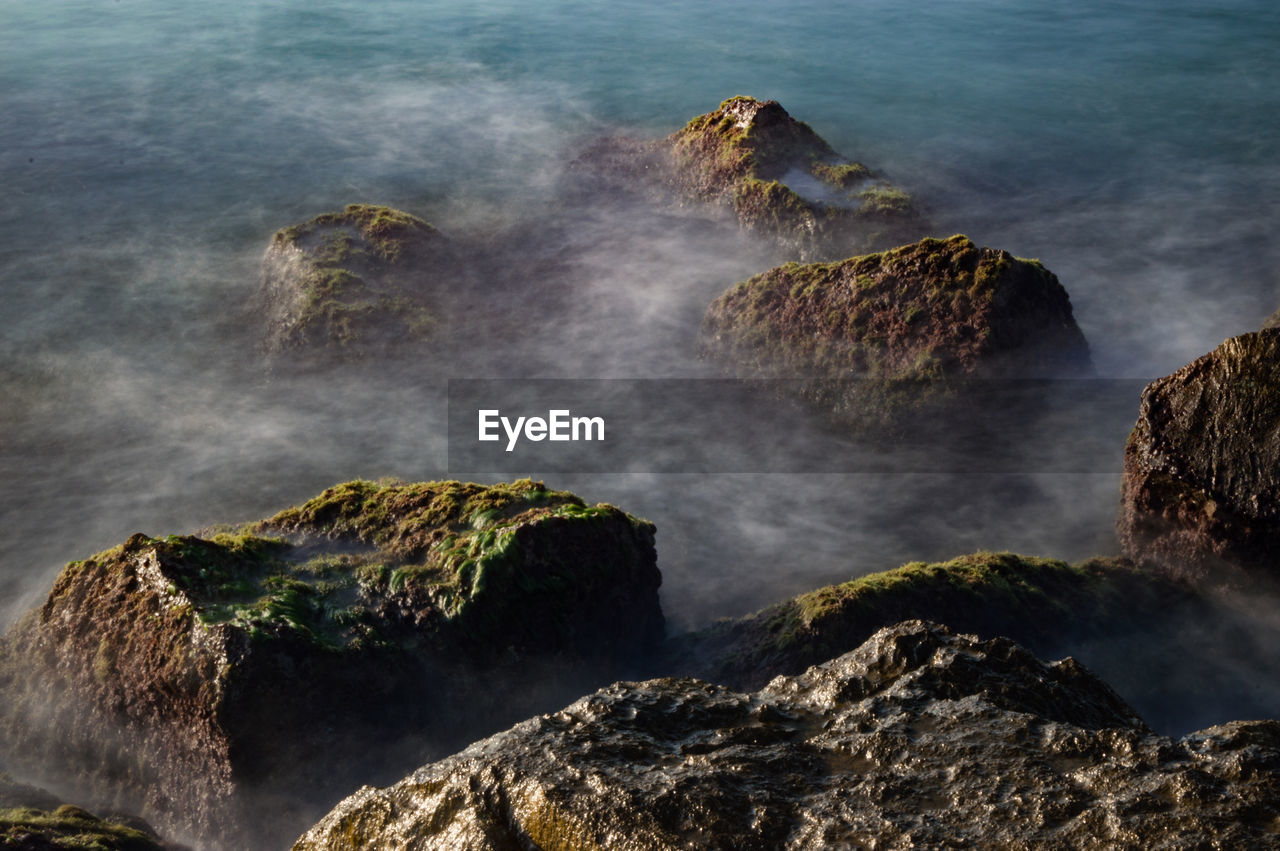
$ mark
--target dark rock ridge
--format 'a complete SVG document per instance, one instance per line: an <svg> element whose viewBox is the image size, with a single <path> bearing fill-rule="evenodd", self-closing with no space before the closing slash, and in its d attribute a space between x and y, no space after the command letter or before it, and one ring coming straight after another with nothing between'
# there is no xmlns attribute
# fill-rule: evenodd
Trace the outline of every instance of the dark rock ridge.
<svg viewBox="0 0 1280 851"><path fill-rule="evenodd" d="M250 306L264 328L264 347L271 355L294 350L323 351L341 359L354 360L402 347L440 342L451 289L457 287L458 263L449 241L432 226L408 213L382 206L352 203L339 213L328 213L276 232L263 260L260 287Z"/></svg>
<svg viewBox="0 0 1280 851"><path fill-rule="evenodd" d="M0 847L17 851L53 851L57 849L94 849L100 851L176 851L182 847L164 843L149 825L137 818L112 814L100 817L74 805L61 802L59 798L44 790L17 782L0 771Z"/></svg>
<svg viewBox="0 0 1280 851"><path fill-rule="evenodd" d="M358 782L391 779L421 762L616 678L663 637L652 526L608 505L588 506L575 496L525 480L505 485L346 483L260 523L203 537L135 535L124 545L64 568L43 607L27 616L0 643L0 722L15 769L104 796L120 809L140 812L170 834L193 837L205 847L265 847L286 842Z"/></svg>
<svg viewBox="0 0 1280 851"><path fill-rule="evenodd" d="M1265 330L1228 339L1215 350L1144 388L1138 419L1126 446L1124 481L1118 531L1125 553L1137 563L1182 576L1238 578L1242 572L1274 582L1280 562L1280 330Z"/></svg>
<svg viewBox="0 0 1280 851"><path fill-rule="evenodd" d="M964 632L1009 636L1039 652L1052 652L1148 627L1148 622L1196 599L1190 588L1117 559L1095 558L1073 566L1056 560L982 551L940 563L918 562L814 590L740 618L724 619L707 628L672 639L666 669L746 690L757 689L777 675L793 675L859 646L877 630L906 619L919 618L942 622Z"/></svg>
<svg viewBox="0 0 1280 851"><path fill-rule="evenodd" d="M962 632L1007 636L1047 659L1072 654L1104 678L1159 732L1174 736L1236 717L1273 717L1280 684L1280 630L1274 616L1275 596L1259 595L1255 584L1246 598L1228 589L1207 588L1140 567L1124 559L1094 558L1075 564L1008 553L977 552L940 563L917 562L811 591L740 617L726 618L695 632L672 637L656 674L693 676L741 690L755 690L777 675L794 675L857 647L877 630L913 617L943 622Z"/></svg>
<svg viewBox="0 0 1280 851"><path fill-rule="evenodd" d="M853 252L890 245L919 235L926 229L909 195L864 165L841 156L806 124L796 120L776 101L737 96L723 102L714 112L699 116L665 139L650 142L614 137L597 142L577 160L577 170L616 186L728 213L747 231L775 241L785 255L805 259L845 256Z"/></svg>
<svg viewBox="0 0 1280 851"><path fill-rule="evenodd" d="M699 353L720 363L730 375L749 378L806 379L781 385L845 423L901 420L903 412L932 399L974 392L976 383L970 382L954 395L947 382L963 383L971 379L1036 379L1083 376L1092 373L1087 343L1074 319L1069 296L1056 277L1036 260L1018 259L1004 251L978 246L959 234L943 241L931 238L883 252L830 263L780 266L733 286L708 306L699 335Z"/></svg>
<svg viewBox="0 0 1280 851"><path fill-rule="evenodd" d="M1271 847L1280 821L1280 723L1232 723L1173 740L1156 735L1103 683L1070 658L1047 665L1007 638L985 641L913 620L879 631L858 649L796 677L780 677L753 695L687 678L615 684L549 715L534 718L420 770L387 789L363 788L340 804L295 844L296 851L420 847L598 849L905 847Z"/></svg>

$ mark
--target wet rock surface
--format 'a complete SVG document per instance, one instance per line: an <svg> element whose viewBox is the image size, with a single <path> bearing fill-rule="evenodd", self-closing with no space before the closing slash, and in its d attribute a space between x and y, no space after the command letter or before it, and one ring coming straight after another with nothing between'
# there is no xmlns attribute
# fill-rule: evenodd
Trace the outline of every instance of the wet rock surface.
<svg viewBox="0 0 1280 851"><path fill-rule="evenodd" d="M753 695L687 678L615 684L552 714L532 719L418 771L387 789L364 788L347 799L297 842L295 849L418 848L763 848L1000 846L1005 847L1268 847L1280 828L1280 723L1233 723L1173 740L1153 734L1111 689L1071 659L1045 665L1009 639L982 640L913 620L879 631L856 650L795 677L779 677Z"/></svg>
<svg viewBox="0 0 1280 851"><path fill-rule="evenodd" d="M577 160L577 172L593 176L600 184L725 214L751 233L775 242L783 256L804 259L839 257L863 250L888 246L920 235L926 228L910 196L865 165L843 157L805 123L792 118L777 101L738 96L725 101L714 111L697 117L664 140L649 141L621 138L601 139Z"/></svg>
<svg viewBox="0 0 1280 851"><path fill-rule="evenodd" d="M448 329L447 310L460 276L458 259L449 241L432 226L404 211L370 204L350 204L341 213L328 213L276 232L263 260L260 287L250 306L263 330L263 349L272 356L300 350L349 361L441 341Z"/></svg>
<svg viewBox="0 0 1280 851"><path fill-rule="evenodd" d="M482 735L619 677L663 636L652 525L606 505L588 506L574 496L525 480L506 485L346 483L260 523L201 536L133 537L122 546L64 568L43 607L24 618L0 643L0 721L14 766L152 820L167 832L196 840L203 847L266 847L283 844L357 783L391 779L434 754L447 753Z"/></svg>
<svg viewBox="0 0 1280 851"><path fill-rule="evenodd" d="M1122 500L1117 529L1125 553L1139 564L1180 576L1275 582L1280 558L1280 387L1280 330L1270 330L1233 337L1211 352L1175 372L1148 385L1142 395L1138 419L1126 447Z"/></svg>

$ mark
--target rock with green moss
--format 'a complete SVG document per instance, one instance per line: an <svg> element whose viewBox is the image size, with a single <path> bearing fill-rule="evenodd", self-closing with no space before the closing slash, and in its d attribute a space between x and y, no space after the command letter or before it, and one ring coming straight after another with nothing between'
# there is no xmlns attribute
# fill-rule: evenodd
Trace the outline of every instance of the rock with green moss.
<svg viewBox="0 0 1280 851"><path fill-rule="evenodd" d="M9 775L0 771L0 848L27 851L52 851L56 849L95 849L99 851L177 851L182 847L164 842L149 825L135 817L110 814L100 817L72 804L63 803L55 796L44 790L14 781Z"/></svg>
<svg viewBox="0 0 1280 851"><path fill-rule="evenodd" d="M1047 664L1007 638L984 640L917 620L880 630L854 651L795 676L778 678L753 694L689 678L613 684L554 713L531 719L382 789L363 788L345 800L295 843L295 851L354 851L367 848L722 849L894 848L1273 847L1280 837L1280 722L1238 722L1171 739L1156 735L1107 685L1071 658Z"/></svg>
<svg viewBox="0 0 1280 851"><path fill-rule="evenodd" d="M980 247L961 234L945 240L929 239L882 252L831 263L782 265L731 287L707 308L699 338L700 354L720 362L735 377L787 379L786 387L846 423L894 422L920 403L949 392L948 381L999 378L1027 379L1090 375L1091 367L1088 345L1074 319L1069 296L1056 277L1038 261L1019 259L1002 250Z"/></svg>
<svg viewBox="0 0 1280 851"><path fill-rule="evenodd" d="M1277 565L1280 554L1280 330L1273 329L1237 336L1177 371L1148 385L1143 392L1137 422L1126 446L1124 483L1118 530L1126 554L1139 564L1175 574L1196 577L1275 581L1280 575Z"/></svg>
<svg viewBox="0 0 1280 851"><path fill-rule="evenodd" d="M200 536L134 537L121 546L64 568L44 605L13 628L0 645L0 723L16 769L89 792L113 790L121 806L211 847L268 847L296 835L337 795L362 782L396 776L413 765L624 674L663 638L653 526L608 505L589 506L573 495L524 480L491 486L453 482L410 484L346 483L257 524Z"/></svg>
<svg viewBox="0 0 1280 851"><path fill-rule="evenodd" d="M981 552L938 563L916 562L808 592L747 615L726 619L670 640L661 672L697 677L739 689L756 689L778 675L796 675L807 668L857 647L878 629L912 617L954 624L957 630L1010 637L1043 657L1075 656L1103 677L1161 733L1176 734L1237 717L1273 717L1277 709L1277 691L1259 684L1280 681L1280 661L1274 651L1280 636L1271 612L1277 596L1260 596L1255 585L1250 603L1223 589L1209 589L1115 558L1093 558L1076 564L1004 553Z"/></svg>
<svg viewBox="0 0 1280 851"><path fill-rule="evenodd" d="M942 563L914 563L812 591L743 617L723 620L705 629L675 638L668 668L740 688L758 688L776 675L792 675L858 646L877 630L905 619L922 618L944 622L966 632L1007 635L1041 652L1057 652L1135 628L1139 612L1165 612L1194 600L1191 590L1119 560L1097 558L1075 565L1056 560L982 551Z"/></svg>
<svg viewBox="0 0 1280 851"><path fill-rule="evenodd" d="M346 360L358 360L373 354L441 342L451 291L457 288L460 272L454 251L448 240L429 224L405 212L377 205L351 204L341 213L328 213L276 232L263 260L260 287L251 305L264 327L264 348L272 355L299 350L325 353Z"/></svg>
<svg viewBox="0 0 1280 851"><path fill-rule="evenodd" d="M774 241L784 255L804 259L842 257L858 251L888 246L917 236L927 230L909 195L863 164L841 156L804 122L794 120L778 102L737 95L721 103L715 111L695 118L666 139L646 142L618 138L599 141L578 160L579 170L653 194L727 213L749 232Z"/></svg>

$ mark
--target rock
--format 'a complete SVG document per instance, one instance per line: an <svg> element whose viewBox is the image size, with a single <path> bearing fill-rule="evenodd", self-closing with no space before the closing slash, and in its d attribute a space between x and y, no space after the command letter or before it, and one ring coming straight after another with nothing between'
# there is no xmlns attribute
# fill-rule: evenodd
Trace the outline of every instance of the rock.
<svg viewBox="0 0 1280 851"><path fill-rule="evenodd" d="M735 285L714 301L705 312L699 339L699 354L718 361L730 375L742 378L806 379L782 384L786 392L807 400L843 424L877 427L898 423L926 402L953 394L949 383L971 379L1080 377L1092 373L1087 343L1075 322L1069 297L1055 276L1037 261L1016 258L1004 251L979 247L959 234L946 240L928 239L888 251L826 264L785 264ZM971 394L978 385L971 382L959 389Z"/></svg>
<svg viewBox="0 0 1280 851"><path fill-rule="evenodd" d="M914 563L811 591L745 616L720 621L707 628L671 639L666 669L746 690L757 689L777 675L791 675L860 646L877 630L907 619L918 618L944 622L964 632L1009 636L1038 652L1053 653L1098 640L1114 640L1119 633L1144 630L1155 618L1194 601L1192 590L1117 559L1091 559L1075 566L1056 560L982 551L941 563Z"/></svg>
<svg viewBox="0 0 1280 851"><path fill-rule="evenodd" d="M884 252L846 259L836 263L780 266L733 286L709 306L702 325L701 351L736 367L741 374L777 377L865 377L915 379L952 375L967 376L1049 377L1086 372L1090 364L1087 343L1075 322L1068 295L1055 276L1037 261L1016 258L1004 251L979 247L961 234L945 240L929 239Z"/></svg>
<svg viewBox="0 0 1280 851"><path fill-rule="evenodd" d="M289 840L339 795L361 782L390 779L432 757L617 678L663 638L653 526L608 505L587 506L575 496L525 480L506 485L347 483L260 523L204 537L134 535L126 544L64 569L43 607L16 625L0 646L0 723L16 767L60 783L116 796L117 807L138 811L174 835L189 835L209 847L267 847Z"/></svg>
<svg viewBox="0 0 1280 851"><path fill-rule="evenodd" d="M776 675L792 675L857 647L877 630L912 617L944 622L959 631L1010 637L1044 659L1072 655L1109 682L1159 732L1172 736L1240 717L1274 717L1280 702L1280 631L1273 613L1278 597L1259 594L1256 585L1246 595L1194 585L1115 558L1093 558L1077 564L1005 553L979 552L939 563L917 562L805 593L750 614L721 620L699 630L670 638L662 663L652 669L655 674L693 676L743 691L758 689Z"/></svg>
<svg viewBox="0 0 1280 851"><path fill-rule="evenodd" d="M845 847L1150 847L1161 846L1270 847L1280 831L1280 722L1233 723L1174 740L1155 735L1104 683L1070 659L1046 665L1007 638L984 641L914 620L880 631L857 650L794 677L780 677L754 695L691 679L665 679L611 685L553 714L534 718L420 770L387 789L364 788L345 800L295 843L295 851L417 847L482 848L750 849Z"/></svg>
<svg viewBox="0 0 1280 851"><path fill-rule="evenodd" d="M166 843L142 820L127 816L111 815L101 818L79 807L61 802L57 797L42 789L19 783L0 771L0 847L25 851L45 851L49 849L96 849L104 851L178 851L182 846Z"/></svg>
<svg viewBox="0 0 1280 851"><path fill-rule="evenodd" d="M745 230L774 241L786 256L807 259L847 256L856 251L891 245L919 235L925 229L909 195L861 163L845 159L807 125L792 118L778 102L739 96L724 101L715 111L692 119L686 126L665 139L651 142L612 137L599 141L578 159L576 172L593 175L606 183L728 213Z"/></svg>
<svg viewBox="0 0 1280 851"><path fill-rule="evenodd" d="M456 286L456 259L448 240L432 226L405 212L375 205L351 204L342 213L329 213L276 232L263 260L260 287L251 308L264 327L264 349L273 355L296 350L323 352L340 359L353 360L406 346L439 342L450 295L447 288Z"/></svg>
<svg viewBox="0 0 1280 851"><path fill-rule="evenodd" d="M1176 575L1202 579L1210 576L1275 580L1280 559L1280 330L1266 330L1229 339L1213 351L1143 389L1138 419L1126 446L1121 507L1117 528L1125 554L1139 564Z"/></svg>

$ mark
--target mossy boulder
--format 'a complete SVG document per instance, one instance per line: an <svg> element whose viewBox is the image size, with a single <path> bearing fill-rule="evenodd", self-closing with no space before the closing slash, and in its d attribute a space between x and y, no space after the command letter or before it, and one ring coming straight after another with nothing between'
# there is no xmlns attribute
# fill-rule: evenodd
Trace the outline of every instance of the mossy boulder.
<svg viewBox="0 0 1280 851"><path fill-rule="evenodd" d="M882 247L917 236L926 228L910 196L867 166L841 156L804 122L793 119L777 101L738 96L723 101L715 111L696 117L666 139L646 142L620 138L600 140L578 160L579 170L677 202L725 212L747 231L775 242L783 255L806 260L845 256L856 251Z"/></svg>
<svg viewBox="0 0 1280 851"><path fill-rule="evenodd" d="M1133 628L1139 612L1165 612L1194 598L1191 590L1117 559L1096 558L1074 565L1057 560L1002 553L981 552L938 563L917 562L805 593L746 616L723 620L707 628L672 640L669 668L739 688L758 688L775 676L796 674L811 666L857 647L878 629L913 617L953 624L960 631L1006 635L1042 652L1054 652Z"/></svg>
<svg viewBox="0 0 1280 851"><path fill-rule="evenodd" d="M1143 390L1137 422L1126 445L1123 489L1118 531L1125 553L1139 564L1177 575L1204 578L1274 582L1280 578L1280 328L1237 336L1168 376L1152 382Z"/></svg>
<svg viewBox="0 0 1280 851"><path fill-rule="evenodd" d="M552 702L561 701L630 670L663 636L652 525L606 505L589 506L573 495L526 480L490 486L452 482L409 484L346 483L262 522L197 536L133 537L123 545L63 569L43 607L25 618L0 643L0 721L15 767L112 799L178 835L190 835L209 846L266 847L295 835L340 792L450 750Z"/></svg>
<svg viewBox="0 0 1280 851"><path fill-rule="evenodd" d="M0 848L22 851L53 851L57 849L92 849L99 851L177 851L182 847L164 842L149 825L135 817L113 814L100 817L74 805L61 802L57 797L44 790L14 781L9 775L0 771Z"/></svg>
<svg viewBox="0 0 1280 851"><path fill-rule="evenodd" d="M338 213L328 213L276 232L263 259L260 287L250 305L263 327L265 351L273 355L294 351L324 352L342 360L358 360L376 353L440 343L446 326L451 291L457 287L459 275L457 257L449 241L435 228L411 214L383 206L353 203Z"/></svg>
<svg viewBox="0 0 1280 851"><path fill-rule="evenodd" d="M961 635L935 624L911 620L880 631L845 655L749 694L690 678L614 684L551 714L535 717L382 789L363 788L342 802L294 845L295 851L351 851L368 848L742 849L864 847L1136 848L1159 847L1271 847L1280 830L1280 722L1238 722L1173 739L1157 735L1101 680L1070 658L1047 664L1011 640Z"/></svg>
<svg viewBox="0 0 1280 851"><path fill-rule="evenodd" d="M1005 251L979 247L962 234L943 240L931 238L883 252L827 263L782 265L733 286L708 306L700 330L699 351L736 377L786 379L788 389L847 423L901 420L902 410L948 392L947 381L1000 378L1030 379L1089 375L1092 368L1087 344L1074 319L1069 296L1054 274L1037 261L1017 258Z"/></svg>

